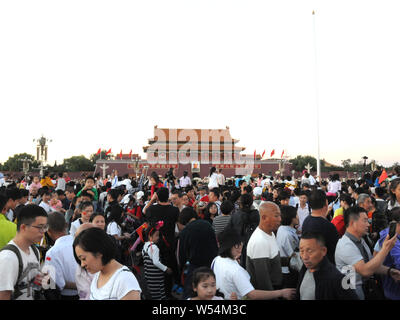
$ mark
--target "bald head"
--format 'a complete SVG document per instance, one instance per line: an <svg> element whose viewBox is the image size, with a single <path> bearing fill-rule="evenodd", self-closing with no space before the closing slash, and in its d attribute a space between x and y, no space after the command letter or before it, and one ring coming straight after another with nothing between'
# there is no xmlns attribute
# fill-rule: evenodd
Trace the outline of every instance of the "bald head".
<svg viewBox="0 0 400 320"><path fill-rule="evenodd" d="M84 223L82 224L81 224L79 228L77 230L74 237L77 237L78 234L83 231L90 228L97 227L92 223Z"/></svg>
<svg viewBox="0 0 400 320"><path fill-rule="evenodd" d="M268 201L262 203L259 208L260 219L259 228L265 232L269 234L270 234L274 231L277 231L280 225L281 221L281 214L279 206L272 202Z"/></svg>
<svg viewBox="0 0 400 320"><path fill-rule="evenodd" d="M260 217L267 215L273 214L278 211L279 213L280 211L280 210L279 206L275 203L270 201L265 201L267 202L262 202L259 208Z"/></svg>

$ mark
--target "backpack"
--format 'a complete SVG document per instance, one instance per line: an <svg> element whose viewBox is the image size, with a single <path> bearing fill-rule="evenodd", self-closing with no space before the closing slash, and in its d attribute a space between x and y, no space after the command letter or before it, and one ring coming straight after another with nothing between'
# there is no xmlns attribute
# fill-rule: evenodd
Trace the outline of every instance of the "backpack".
<svg viewBox="0 0 400 320"><path fill-rule="evenodd" d="M20 283L22 279L23 271L23 263L21 255L18 248L14 245L13 244L9 244L0 249L0 252L4 250L9 250L13 252L14 252L18 259L18 265L19 263L18 270L18 276L17 281L12 294L12 300L16 300L18 297L22 295L22 292L20 287ZM39 251L34 244L29 247L31 247L39 263L40 259L39 255Z"/></svg>

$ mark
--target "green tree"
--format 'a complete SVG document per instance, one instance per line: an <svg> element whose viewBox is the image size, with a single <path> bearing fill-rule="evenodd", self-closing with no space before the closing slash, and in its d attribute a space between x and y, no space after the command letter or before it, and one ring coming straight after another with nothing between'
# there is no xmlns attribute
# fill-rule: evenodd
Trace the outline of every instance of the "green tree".
<svg viewBox="0 0 400 320"><path fill-rule="evenodd" d="M89 159L82 155L78 156L74 156L67 159L64 159L63 166L65 167L66 171L76 172L77 171L90 171L94 170L93 162Z"/></svg>
<svg viewBox="0 0 400 320"><path fill-rule="evenodd" d="M37 167L39 166L39 162L35 160L35 156L26 153L22 153L20 154L16 154L10 157L9 158L2 166L2 170L7 171L17 171L19 172L23 170L23 163L22 159L27 159L32 161L30 164L30 168Z"/></svg>
<svg viewBox="0 0 400 320"><path fill-rule="evenodd" d="M309 162L312 167L311 171L316 171L317 169L317 162L316 158L313 157L308 155L306 156L297 155L296 158L290 160L290 163L292 163L293 167L294 170L300 172L304 170L305 170L305 167Z"/></svg>
<svg viewBox="0 0 400 320"><path fill-rule="evenodd" d="M56 160L53 166L48 166L48 171L56 173L64 172L67 171L66 167L64 163L59 165L58 166L57 162Z"/></svg>

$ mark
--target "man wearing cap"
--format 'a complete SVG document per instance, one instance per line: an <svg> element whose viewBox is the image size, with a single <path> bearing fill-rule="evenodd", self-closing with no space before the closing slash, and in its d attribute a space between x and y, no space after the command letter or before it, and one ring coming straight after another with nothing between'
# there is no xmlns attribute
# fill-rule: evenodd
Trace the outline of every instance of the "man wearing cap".
<svg viewBox="0 0 400 320"><path fill-rule="evenodd" d="M254 199L253 204L254 209L258 210L260 205L261 205L262 199L261 201L262 192L262 188L260 187L255 187L253 191L253 195Z"/></svg>

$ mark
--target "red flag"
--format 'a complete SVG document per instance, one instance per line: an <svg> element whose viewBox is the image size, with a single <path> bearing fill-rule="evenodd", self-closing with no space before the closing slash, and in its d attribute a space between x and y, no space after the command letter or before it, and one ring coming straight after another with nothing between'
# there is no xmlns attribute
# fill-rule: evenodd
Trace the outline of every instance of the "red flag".
<svg viewBox="0 0 400 320"><path fill-rule="evenodd" d="M132 153L132 149L131 149L129 155L131 159Z"/></svg>
<svg viewBox="0 0 400 320"><path fill-rule="evenodd" d="M265 149L262 154L261 158L263 158L265 154Z"/></svg>
<svg viewBox="0 0 400 320"><path fill-rule="evenodd" d="M283 149L281 156L281 159L283 157L284 151Z"/></svg>
<svg viewBox="0 0 400 320"><path fill-rule="evenodd" d="M120 159L122 159L122 148L119 155Z"/></svg>
<svg viewBox="0 0 400 320"><path fill-rule="evenodd" d="M101 151L101 148L99 148L96 155L100 155Z"/></svg>
<svg viewBox="0 0 400 320"><path fill-rule="evenodd" d="M145 242L143 238L143 230L147 228L148 227L148 223L146 221L145 223L141 225L137 230L136 228L136 232L139 236L143 243L144 242Z"/></svg>
<svg viewBox="0 0 400 320"><path fill-rule="evenodd" d="M275 149L273 149L270 156L271 157L274 155L275 151Z"/></svg>
<svg viewBox="0 0 400 320"><path fill-rule="evenodd" d="M256 150L254 150L254 161L256 158Z"/></svg>
<svg viewBox="0 0 400 320"><path fill-rule="evenodd" d="M380 175L378 183L381 184L382 182L388 178L388 176L385 169L384 168L381 175Z"/></svg>
<svg viewBox="0 0 400 320"><path fill-rule="evenodd" d="M110 154L111 152L111 147L106 153L106 155Z"/></svg>

